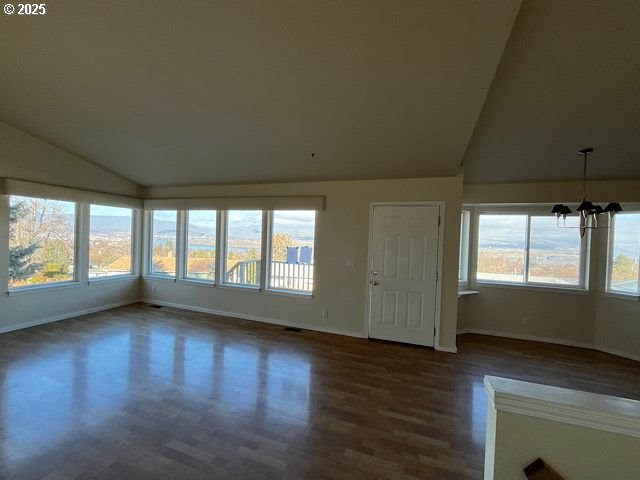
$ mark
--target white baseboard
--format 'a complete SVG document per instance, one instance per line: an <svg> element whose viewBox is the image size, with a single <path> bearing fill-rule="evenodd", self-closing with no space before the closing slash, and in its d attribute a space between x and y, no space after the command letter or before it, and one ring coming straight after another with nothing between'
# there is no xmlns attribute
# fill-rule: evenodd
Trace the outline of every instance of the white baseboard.
<svg viewBox="0 0 640 480"><path fill-rule="evenodd" d="M499 337L516 339L539 342L562 345L590 349L596 349L595 345L583 342L578 342L570 340L538 336L526 334L522 334L481 329L476 329L473 328L469 329L461 329L456 333L459 335L466 333Z"/></svg>
<svg viewBox="0 0 640 480"><path fill-rule="evenodd" d="M619 350L609 348L605 346L554 338L542 337L524 334L519 334L507 332L503 332L481 329L468 329L464 328L457 331L457 335L461 335L467 333L517 339L569 346L589 349L622 357L637 361L640 361L640 355L630 353Z"/></svg>
<svg viewBox="0 0 640 480"><path fill-rule="evenodd" d="M0 334L7 333L13 331L63 320L80 316L116 308L137 303L139 303L137 299L132 301L125 301L96 307L79 311L72 312L21 323L5 326L0 326Z"/></svg>
<svg viewBox="0 0 640 480"><path fill-rule="evenodd" d="M633 360L640 362L640 355L630 353L610 348L600 345L599 344L596 348L598 351L614 355Z"/></svg>
<svg viewBox="0 0 640 480"><path fill-rule="evenodd" d="M444 346L436 346L433 348L437 351L439 351L449 353L454 353L454 354L458 352L458 350L456 346L448 346L450 347Z"/></svg>
<svg viewBox="0 0 640 480"><path fill-rule="evenodd" d="M164 306L185 310L222 316L271 324L289 327L293 327L298 328L326 333L341 335L359 338L366 338L362 332L357 332L316 325L306 325L279 319L255 315L232 312L189 305L150 299L143 299L142 302Z"/></svg>

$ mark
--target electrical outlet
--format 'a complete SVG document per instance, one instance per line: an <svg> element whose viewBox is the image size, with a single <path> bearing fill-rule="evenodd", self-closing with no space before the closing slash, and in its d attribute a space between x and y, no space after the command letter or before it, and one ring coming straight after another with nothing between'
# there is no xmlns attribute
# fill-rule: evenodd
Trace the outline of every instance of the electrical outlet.
<svg viewBox="0 0 640 480"><path fill-rule="evenodd" d="M345 261L345 267L348 268L354 268L355 263L353 258L346 258Z"/></svg>
<svg viewBox="0 0 640 480"><path fill-rule="evenodd" d="M329 313L327 309L322 309L321 314L322 317L324 318L328 318Z"/></svg>

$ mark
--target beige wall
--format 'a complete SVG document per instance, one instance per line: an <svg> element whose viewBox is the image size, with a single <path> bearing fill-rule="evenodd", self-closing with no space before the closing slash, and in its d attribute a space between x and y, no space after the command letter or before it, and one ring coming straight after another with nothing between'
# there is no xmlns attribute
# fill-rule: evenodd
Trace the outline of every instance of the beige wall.
<svg viewBox="0 0 640 480"><path fill-rule="evenodd" d="M536 339L598 349L640 360L640 302L636 300L611 297L605 294L607 230L592 232L591 239L589 291L586 295L528 288L504 288L471 284L472 288L479 291L478 295L463 297L459 300L459 329L515 337ZM464 185L464 204L512 204L573 202L581 196L581 182L554 182L546 183ZM589 183L590 197L599 202L605 202L613 199L631 203L640 201L640 181L600 181Z"/></svg>
<svg viewBox="0 0 640 480"><path fill-rule="evenodd" d="M433 201L446 201L445 217L441 330L439 336L441 346L454 348L457 319L457 276L460 210L462 191L462 177L449 178L357 181L298 183L210 187L156 188L147 189L146 194L151 198L215 196L300 195L326 195L326 209L317 215L316 264L316 288L312 299L294 298L263 292L258 293L223 287L207 287L170 283L160 280L144 279L143 297L203 309L224 311L249 316L265 317L305 327L323 329L360 335L364 332L369 212L370 202ZM355 268L345 268L345 258L354 258ZM329 310L328 318L321 318L321 309Z"/></svg>
<svg viewBox="0 0 640 480"><path fill-rule="evenodd" d="M18 178L26 180L79 188L84 188L111 193L138 196L140 190L138 186L89 163L4 124L0 123L0 177ZM139 279L122 282L89 285L85 283L73 288L35 293L9 297L6 292L0 293L0 332L23 327L39 322L62 318L80 312L84 312L109 306L135 302L139 297ZM6 286L8 282L8 242L9 208L8 197L0 195L0 285Z"/></svg>
<svg viewBox="0 0 640 480"><path fill-rule="evenodd" d="M566 479L595 480L613 479L620 480L637 480L640 469L640 460L638 454L640 447L640 439L629 436L512 413L500 411L497 414L497 422L495 434L495 453L492 480L524 480L523 468L538 458L543 458Z"/></svg>

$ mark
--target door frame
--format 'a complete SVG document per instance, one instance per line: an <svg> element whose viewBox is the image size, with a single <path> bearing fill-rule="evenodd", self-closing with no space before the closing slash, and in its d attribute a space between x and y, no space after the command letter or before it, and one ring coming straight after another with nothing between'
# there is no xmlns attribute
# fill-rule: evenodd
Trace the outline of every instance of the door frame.
<svg viewBox="0 0 640 480"><path fill-rule="evenodd" d="M367 258L367 265L365 281L365 303L364 334L364 338L370 338L370 291L371 287L370 283L370 273L372 269L373 225L374 211L375 207L384 206L433 206L438 207L439 214L438 237L436 268L438 279L436 283L435 314L434 325L435 329L433 347L436 351L440 345L441 321L441 304L442 294L444 241L445 211L445 201L399 201L397 202L370 202L369 211L368 241Z"/></svg>

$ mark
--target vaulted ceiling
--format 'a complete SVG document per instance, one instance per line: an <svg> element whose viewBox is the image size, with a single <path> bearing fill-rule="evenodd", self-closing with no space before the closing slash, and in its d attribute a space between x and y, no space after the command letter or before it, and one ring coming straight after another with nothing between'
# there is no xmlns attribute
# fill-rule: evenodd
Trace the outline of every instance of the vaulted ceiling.
<svg viewBox="0 0 640 480"><path fill-rule="evenodd" d="M454 176L464 160L466 180L476 182L575 178L580 172L572 153L580 147L593 145L605 161L593 167L596 176L640 177L639 145L639 2L621 0L608 2L539 0L527 2L509 1L426 0L421 2L322 1L118 2L75 1L49 3L44 17L0 16L0 120L146 186L312 180Z"/></svg>
<svg viewBox="0 0 640 480"><path fill-rule="evenodd" d="M640 1L618 0L599 1L581 0L536 0L523 3L512 33L465 158L465 181L477 183L576 179L582 175L582 160L576 153L581 147L595 147L589 162L589 175L599 178L640 178Z"/></svg>

